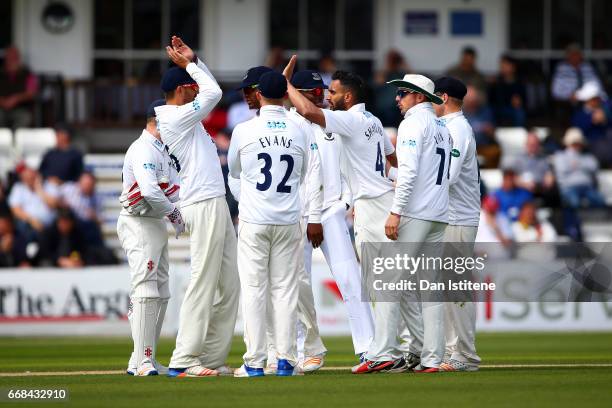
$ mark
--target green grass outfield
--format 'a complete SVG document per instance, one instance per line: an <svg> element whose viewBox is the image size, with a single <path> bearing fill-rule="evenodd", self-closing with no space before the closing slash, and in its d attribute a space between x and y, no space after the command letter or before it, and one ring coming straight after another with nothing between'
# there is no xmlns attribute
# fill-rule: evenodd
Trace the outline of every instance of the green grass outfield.
<svg viewBox="0 0 612 408"><path fill-rule="evenodd" d="M240 379L226 377L173 379L160 376L141 378L115 374L99 375L57 375L64 371L124 370L131 346L128 339L104 338L0 338L0 389L39 388L63 388L69 390L70 399L66 406L132 407L182 406L231 407L325 407L443 406L458 407L491 406L612 407L612 333L553 333L531 334L521 333L503 334L479 334L477 345L485 366L476 373L389 374L351 375L348 367L356 363L349 338L324 338L328 351L326 367L347 367L343 369L322 371L301 377ZM244 347L241 339L236 337L229 360L232 366L239 366ZM167 364L173 346L173 341L167 338L160 346L157 359ZM25 373L56 372L50 375L7 377L6 373ZM19 407L40 406L40 403L14 403ZM11 405L0 401L0 408Z"/></svg>

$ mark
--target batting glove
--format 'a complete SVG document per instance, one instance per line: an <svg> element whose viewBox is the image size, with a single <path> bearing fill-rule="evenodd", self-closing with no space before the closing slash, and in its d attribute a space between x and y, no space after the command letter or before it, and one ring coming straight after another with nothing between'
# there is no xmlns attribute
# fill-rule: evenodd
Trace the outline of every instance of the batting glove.
<svg viewBox="0 0 612 408"><path fill-rule="evenodd" d="M173 211L169 214L167 216L175 230L175 238L178 239L179 235L185 231L185 224L181 214L178 208L176 206Z"/></svg>

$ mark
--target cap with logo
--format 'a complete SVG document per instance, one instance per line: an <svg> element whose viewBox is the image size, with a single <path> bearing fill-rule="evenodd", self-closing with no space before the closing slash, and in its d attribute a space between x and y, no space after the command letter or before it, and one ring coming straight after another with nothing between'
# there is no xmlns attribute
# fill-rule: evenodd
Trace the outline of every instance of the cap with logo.
<svg viewBox="0 0 612 408"><path fill-rule="evenodd" d="M457 98L455 99L463 100L463 99L467 93L467 89L464 83L458 79L451 77L443 77L438 79L434 82L435 86L434 93L446 93L450 97Z"/></svg>
<svg viewBox="0 0 612 408"><path fill-rule="evenodd" d="M287 91L287 81L285 77L281 74L275 71L271 71L264 74L260 77L258 89L262 96L271 99L279 99L284 97Z"/></svg>
<svg viewBox="0 0 612 408"><path fill-rule="evenodd" d="M174 90L178 87L184 85L196 84L196 81L189 75L185 69L177 67L172 67L166 71L161 81L161 88L163 92L170 92Z"/></svg>
<svg viewBox="0 0 612 408"><path fill-rule="evenodd" d="M328 88L325 84L319 72L312 70L304 70L294 73L291 79L291 83L295 88L304 90L308 90L318 88Z"/></svg>
<svg viewBox="0 0 612 408"><path fill-rule="evenodd" d="M248 69L240 85L236 90L240 90L249 87L256 87L259 83L260 77L265 73L273 71L272 69L266 66L256 66Z"/></svg>

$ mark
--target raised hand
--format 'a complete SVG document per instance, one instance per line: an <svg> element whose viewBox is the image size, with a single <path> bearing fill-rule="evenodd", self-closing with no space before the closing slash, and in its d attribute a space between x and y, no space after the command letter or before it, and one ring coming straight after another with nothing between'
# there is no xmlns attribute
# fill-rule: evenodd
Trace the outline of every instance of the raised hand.
<svg viewBox="0 0 612 408"><path fill-rule="evenodd" d="M292 57L283 71L283 74L288 81L290 81L294 71L297 60L297 55L292 55Z"/></svg>
<svg viewBox="0 0 612 408"><path fill-rule="evenodd" d="M190 62L194 60L195 54L193 50L183 42L181 38L176 36L172 36L171 43L172 46L174 50L186 57Z"/></svg>
<svg viewBox="0 0 612 408"><path fill-rule="evenodd" d="M166 50L168 55L171 60L179 67L185 69L187 65L192 61L189 59L184 55L175 50L171 47L167 45Z"/></svg>

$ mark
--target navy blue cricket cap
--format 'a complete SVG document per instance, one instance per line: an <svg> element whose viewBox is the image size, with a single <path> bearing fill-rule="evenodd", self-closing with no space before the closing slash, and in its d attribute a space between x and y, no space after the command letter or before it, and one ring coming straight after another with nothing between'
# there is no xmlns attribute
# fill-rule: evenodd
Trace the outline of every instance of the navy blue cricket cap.
<svg viewBox="0 0 612 408"><path fill-rule="evenodd" d="M174 90L181 85L196 84L196 81L188 74L186 70L178 67L172 67L166 71L161 81L161 88L163 92L169 92Z"/></svg>
<svg viewBox="0 0 612 408"><path fill-rule="evenodd" d="M319 72L312 70L303 70L295 73L291 79L291 84L297 89L308 90L318 88L328 88L325 84Z"/></svg>
<svg viewBox="0 0 612 408"><path fill-rule="evenodd" d="M163 99L158 99L151 103L147 109L146 113L146 117L147 119L156 117L155 109L156 107L166 105L166 101Z"/></svg>
<svg viewBox="0 0 612 408"><path fill-rule="evenodd" d="M435 85L434 93L446 93L450 97L457 98L455 99L463 100L467 92L467 88L463 82L455 78L451 77L443 77L434 81L434 87Z"/></svg>
<svg viewBox="0 0 612 408"><path fill-rule="evenodd" d="M263 74L259 79L259 83L258 90L261 94L263 96L270 99L279 99L284 97L287 91L287 81L285 77L281 74L275 71L271 71Z"/></svg>
<svg viewBox="0 0 612 408"><path fill-rule="evenodd" d="M259 83L260 77L265 73L273 71L272 69L266 66L256 66L248 69L240 85L236 90L240 90L248 87L257 86Z"/></svg>

